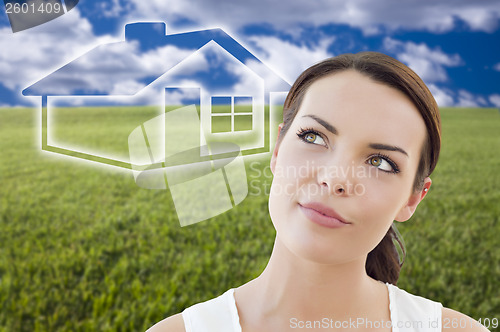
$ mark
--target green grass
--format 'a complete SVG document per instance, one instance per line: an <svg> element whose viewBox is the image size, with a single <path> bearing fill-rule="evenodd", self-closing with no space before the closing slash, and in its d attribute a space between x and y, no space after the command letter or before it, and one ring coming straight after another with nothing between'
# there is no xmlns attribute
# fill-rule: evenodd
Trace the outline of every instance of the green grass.
<svg viewBox="0 0 500 332"><path fill-rule="evenodd" d="M0 109L0 331L143 331L154 323L194 303L208 299L257 276L264 267L271 251L275 233L267 211L266 189L269 184L268 171L262 173L269 159L262 159L260 165L247 168L251 194L240 205L224 214L185 228L179 226L168 191L142 189L136 186L130 174L116 169L40 151L38 140L38 113L30 109ZM500 206L500 113L492 109L443 109L443 148L431 190L411 220L398 226L405 239L408 254L398 286L409 291L433 299L476 318L500 318L500 249L498 245ZM93 127L78 122L82 131L91 132ZM119 131L119 123L109 123Z"/></svg>

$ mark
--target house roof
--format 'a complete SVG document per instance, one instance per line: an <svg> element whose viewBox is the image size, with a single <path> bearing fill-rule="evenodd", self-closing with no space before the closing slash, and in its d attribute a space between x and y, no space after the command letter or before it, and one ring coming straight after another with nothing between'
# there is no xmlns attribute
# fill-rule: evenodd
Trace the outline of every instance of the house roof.
<svg viewBox="0 0 500 332"><path fill-rule="evenodd" d="M221 29L210 29L177 34L166 35L166 25L162 22L139 22L125 25L125 41L100 45L78 58L62 67L25 89L22 95L29 96L53 95L57 96L80 95L134 95L212 40L223 48L243 64L247 65L252 62L251 70L264 79L265 91L287 91L291 86L234 39ZM105 80L113 81L110 85L96 83L96 72ZM149 54L153 55L147 59L155 61L146 61L137 54ZM162 53L153 53L160 49L167 50L166 56ZM130 84L131 80L141 84ZM166 60L161 60L164 55Z"/></svg>

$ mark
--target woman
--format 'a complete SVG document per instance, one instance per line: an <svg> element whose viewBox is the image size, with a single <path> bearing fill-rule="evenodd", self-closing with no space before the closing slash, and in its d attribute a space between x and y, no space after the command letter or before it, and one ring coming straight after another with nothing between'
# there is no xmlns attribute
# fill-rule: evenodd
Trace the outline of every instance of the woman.
<svg viewBox="0 0 500 332"><path fill-rule="evenodd" d="M271 161L271 169L274 175L269 198L269 212L276 231L275 245L267 267L259 277L238 288L230 290L217 298L194 306L155 325L148 331L222 331L282 331L339 329L366 331L435 331L448 330L487 331L484 327L461 313L445 308L439 303L409 294L395 286L401 266L396 244L401 242L392 226L394 220L401 222L408 220L431 187L430 175L436 166L440 148L440 117L436 102L423 82L413 71L393 58L379 53L367 52L356 54L347 54L326 60L307 69L293 85L284 104L283 119Z"/></svg>

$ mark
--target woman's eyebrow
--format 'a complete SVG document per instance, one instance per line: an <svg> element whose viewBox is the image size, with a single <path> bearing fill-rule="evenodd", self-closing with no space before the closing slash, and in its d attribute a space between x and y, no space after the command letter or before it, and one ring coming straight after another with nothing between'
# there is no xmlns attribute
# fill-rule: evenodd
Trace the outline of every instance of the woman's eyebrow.
<svg viewBox="0 0 500 332"><path fill-rule="evenodd" d="M397 146L390 145L378 143L372 143L368 145L370 148L382 150L395 151L400 152L408 157L408 153L403 149Z"/></svg>
<svg viewBox="0 0 500 332"><path fill-rule="evenodd" d="M368 147L375 149L392 151L396 151L401 153L408 157L409 156L407 152L403 149L402 148L397 146L379 143L371 143ZM332 125L326 121L314 115L305 115L301 117L309 117L313 119L323 126L326 129L332 133L336 135L338 135L338 130Z"/></svg>
<svg viewBox="0 0 500 332"><path fill-rule="evenodd" d="M335 127L324 120L314 115L305 115L301 117L309 117L313 119L323 126L326 129L332 133L336 135L338 135L338 131Z"/></svg>

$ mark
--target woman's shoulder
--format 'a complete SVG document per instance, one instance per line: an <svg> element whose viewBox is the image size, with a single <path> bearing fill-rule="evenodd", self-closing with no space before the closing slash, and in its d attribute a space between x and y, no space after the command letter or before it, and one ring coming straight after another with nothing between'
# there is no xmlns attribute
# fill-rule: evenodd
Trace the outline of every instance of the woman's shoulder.
<svg viewBox="0 0 500 332"><path fill-rule="evenodd" d="M443 307L442 310L442 331L458 331L485 332L489 331L488 329L472 318L460 312L456 311L452 309Z"/></svg>
<svg viewBox="0 0 500 332"><path fill-rule="evenodd" d="M462 331L483 332L488 330L478 322L472 318L460 312L449 308L443 307L441 303L410 293L391 284L388 284L391 301L391 312L396 312L397 320L413 322L435 321L442 320L442 331ZM438 325L436 322L436 329Z"/></svg>
<svg viewBox="0 0 500 332"><path fill-rule="evenodd" d="M183 314L179 313L165 319L157 323L145 332L185 332L185 327L182 315Z"/></svg>
<svg viewBox="0 0 500 332"><path fill-rule="evenodd" d="M224 293L216 297L206 301L197 303L187 308L181 313L174 315L159 322L145 332L174 332L197 331L217 331L222 332L229 331L233 331L237 328L239 320L233 294L234 289L229 289Z"/></svg>

